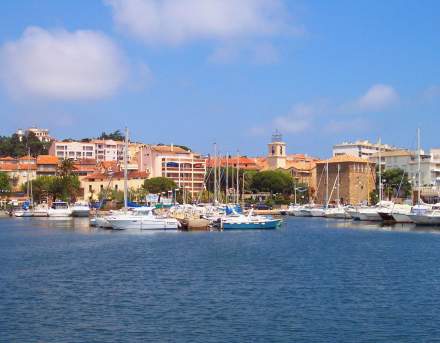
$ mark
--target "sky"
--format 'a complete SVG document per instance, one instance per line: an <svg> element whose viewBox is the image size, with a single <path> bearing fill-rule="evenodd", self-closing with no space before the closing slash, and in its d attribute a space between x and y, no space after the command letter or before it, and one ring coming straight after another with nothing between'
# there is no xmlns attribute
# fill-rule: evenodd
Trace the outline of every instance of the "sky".
<svg viewBox="0 0 440 343"><path fill-rule="evenodd" d="M103 131L129 128L131 140L153 143L184 144L202 153L212 153L214 142L221 153L253 155L265 155L272 133L278 129L283 135L289 153L304 153L321 157L330 156L332 145L346 141L368 139L408 148L416 147L416 128L421 127L422 148L440 147L440 37L440 1L362 0L355 1L293 0L86 0L69 1L47 0L1 1L0 7L0 135L9 135L19 128L34 126L48 128L56 138L96 137Z"/></svg>

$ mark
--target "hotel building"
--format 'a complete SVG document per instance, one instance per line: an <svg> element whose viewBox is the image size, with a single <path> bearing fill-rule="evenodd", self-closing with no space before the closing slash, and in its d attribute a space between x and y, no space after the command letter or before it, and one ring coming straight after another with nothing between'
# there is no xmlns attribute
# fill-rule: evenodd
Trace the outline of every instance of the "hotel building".
<svg viewBox="0 0 440 343"><path fill-rule="evenodd" d="M79 160L80 159L95 159L98 161L122 161L123 159L124 143L120 141L108 140L92 140L88 142L71 141L67 142L54 141L49 150L49 154L57 157L62 160L67 159Z"/></svg>
<svg viewBox="0 0 440 343"><path fill-rule="evenodd" d="M137 160L139 172L147 172L150 177L166 177L171 179L176 183L179 188L183 188L191 194L194 199L205 187L206 159L199 154L184 149L180 147L164 145L145 145L139 149Z"/></svg>
<svg viewBox="0 0 440 343"><path fill-rule="evenodd" d="M368 158L374 154L378 153L379 149L383 152L399 150L403 150L396 147L391 146L386 144L372 143L367 140L359 140L355 142L344 142L340 144L333 145L333 156L347 155L352 156L364 158Z"/></svg>

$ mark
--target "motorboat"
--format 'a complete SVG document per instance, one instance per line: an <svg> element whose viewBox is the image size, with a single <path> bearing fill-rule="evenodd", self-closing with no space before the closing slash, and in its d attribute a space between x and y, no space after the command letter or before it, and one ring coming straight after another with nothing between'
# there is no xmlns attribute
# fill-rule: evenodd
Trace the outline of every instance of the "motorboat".
<svg viewBox="0 0 440 343"><path fill-rule="evenodd" d="M336 206L338 207L328 208L325 211L325 215L323 215L327 218L342 219L349 219L352 217L351 216L346 210L343 206Z"/></svg>
<svg viewBox="0 0 440 343"><path fill-rule="evenodd" d="M155 215L153 212L154 208L152 207L140 207L138 208L134 208L130 211L125 211L105 217L105 218L111 225L113 229L120 230L177 230L180 225L178 219Z"/></svg>
<svg viewBox="0 0 440 343"><path fill-rule="evenodd" d="M88 203L86 202L76 202L71 208L73 217L88 217L90 213L90 207Z"/></svg>
<svg viewBox="0 0 440 343"><path fill-rule="evenodd" d="M439 226L440 224L440 210L433 210L423 214L410 214L409 216L412 221L417 225L426 225Z"/></svg>
<svg viewBox="0 0 440 343"><path fill-rule="evenodd" d="M411 220L413 222L417 225L431 225L435 226L440 225L440 204L431 205L427 204L418 204L412 208L411 212L408 216Z"/></svg>
<svg viewBox="0 0 440 343"><path fill-rule="evenodd" d="M48 211L49 209L47 204L45 202L34 207L32 211L33 213L33 217L48 217Z"/></svg>
<svg viewBox="0 0 440 343"><path fill-rule="evenodd" d="M253 214L253 210L251 210L247 216L242 214L236 215L226 216L221 219L221 228L224 230L236 230L259 229L276 229L281 225L282 221L281 219L275 219L269 216L263 216L259 215L255 216Z"/></svg>
<svg viewBox="0 0 440 343"><path fill-rule="evenodd" d="M315 207L310 209L310 213L311 217L324 217L325 215L326 208L324 207Z"/></svg>
<svg viewBox="0 0 440 343"><path fill-rule="evenodd" d="M286 209L286 214L291 216L295 216L296 214L302 207L301 205L294 204L290 204L287 210Z"/></svg>
<svg viewBox="0 0 440 343"><path fill-rule="evenodd" d="M13 215L16 217L33 217L33 213L31 209L29 208L23 208L18 210L17 210L13 212Z"/></svg>
<svg viewBox="0 0 440 343"><path fill-rule="evenodd" d="M56 201L54 202L53 202L51 207L48 209L48 213L49 217L69 217L72 215L72 211L67 202L61 201Z"/></svg>
<svg viewBox="0 0 440 343"><path fill-rule="evenodd" d="M359 219L365 221L383 221L383 219L380 213L390 213L388 212L394 205L394 203L389 201L380 201L376 206L359 208Z"/></svg>

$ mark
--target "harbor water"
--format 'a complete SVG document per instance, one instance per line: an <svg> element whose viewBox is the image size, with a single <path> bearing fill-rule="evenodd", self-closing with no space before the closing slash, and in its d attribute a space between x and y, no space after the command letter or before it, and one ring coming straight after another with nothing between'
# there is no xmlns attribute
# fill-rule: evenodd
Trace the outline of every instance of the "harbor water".
<svg viewBox="0 0 440 343"><path fill-rule="evenodd" d="M398 225L386 227L373 224L315 218L286 218L280 229L263 231L129 233L89 228L87 218L60 220L21 218L22 219L0 219L0 342L319 342L431 342L440 339L440 230Z"/></svg>

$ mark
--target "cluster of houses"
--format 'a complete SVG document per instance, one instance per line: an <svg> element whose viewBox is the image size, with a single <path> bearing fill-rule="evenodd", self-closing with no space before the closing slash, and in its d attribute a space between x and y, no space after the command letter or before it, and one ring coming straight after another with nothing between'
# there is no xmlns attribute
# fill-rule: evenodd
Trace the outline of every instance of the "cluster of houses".
<svg viewBox="0 0 440 343"><path fill-rule="evenodd" d="M368 200L370 192L376 188L376 166L379 162L379 150L382 169L393 168L401 168L406 172L410 180L414 180L417 173L417 152L382 144L365 141L338 144L333 147L333 157L323 160L303 154L288 154L286 144L278 132L273 135L266 155L261 157L225 156L215 157L201 155L181 146L167 145L155 145L132 142L128 145L127 166L124 166L124 142L98 139L82 141L65 140L58 141L50 137L47 129L30 128L40 140L52 142L48 155L15 158L7 157L0 157L0 172L6 172L11 179L13 189L18 192L23 184L40 176L57 175L61 161L65 159L73 160L74 167L73 173L77 175L81 182L81 198L95 200L103 189L109 187L115 190L123 190L123 169L128 169L128 186L132 189L138 189L146 179L153 177L166 177L172 179L180 189L184 189L194 197L205 189L206 170L215 166L238 168L245 171L285 170L298 182L308 186L309 195L318 203L322 203L330 196L330 201L335 201L337 196L343 203L356 204ZM440 184L440 149L432 149L429 155L421 152L421 178L427 192L438 192L437 188ZM338 192L327 192L338 183ZM23 129L17 132L23 134Z"/></svg>

